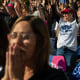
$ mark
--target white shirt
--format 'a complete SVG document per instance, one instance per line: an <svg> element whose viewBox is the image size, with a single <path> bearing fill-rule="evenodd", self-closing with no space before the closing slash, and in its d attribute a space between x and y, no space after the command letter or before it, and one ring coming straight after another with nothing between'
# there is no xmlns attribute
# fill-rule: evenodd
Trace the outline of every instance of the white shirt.
<svg viewBox="0 0 80 80"><path fill-rule="evenodd" d="M79 28L79 26L76 21L75 19L73 22L69 22L63 21L62 20L60 21L58 26L60 30L59 33L57 43L57 48L60 48L64 46L68 47L70 50L76 51L77 49L77 32Z"/></svg>

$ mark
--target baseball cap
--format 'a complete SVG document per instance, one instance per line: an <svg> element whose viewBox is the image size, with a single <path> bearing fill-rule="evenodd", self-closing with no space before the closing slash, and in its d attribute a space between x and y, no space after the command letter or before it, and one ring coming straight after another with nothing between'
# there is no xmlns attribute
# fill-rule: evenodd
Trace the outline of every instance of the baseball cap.
<svg viewBox="0 0 80 80"><path fill-rule="evenodd" d="M68 12L73 14L73 10L71 8L67 8L62 11L61 12L61 13L65 13Z"/></svg>
<svg viewBox="0 0 80 80"><path fill-rule="evenodd" d="M7 5L9 6L7 7L14 8L14 4L15 3L11 2Z"/></svg>

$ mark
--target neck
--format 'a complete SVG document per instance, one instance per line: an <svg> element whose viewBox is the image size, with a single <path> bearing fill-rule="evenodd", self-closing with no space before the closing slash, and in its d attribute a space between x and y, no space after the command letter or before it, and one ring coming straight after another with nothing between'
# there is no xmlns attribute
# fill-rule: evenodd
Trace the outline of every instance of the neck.
<svg viewBox="0 0 80 80"><path fill-rule="evenodd" d="M28 80L34 75L35 71L34 69L27 66L25 68L24 76L24 80Z"/></svg>
<svg viewBox="0 0 80 80"><path fill-rule="evenodd" d="M27 61L25 65L24 78L24 80L28 80L33 76L36 71L36 67L35 63L31 61Z"/></svg>

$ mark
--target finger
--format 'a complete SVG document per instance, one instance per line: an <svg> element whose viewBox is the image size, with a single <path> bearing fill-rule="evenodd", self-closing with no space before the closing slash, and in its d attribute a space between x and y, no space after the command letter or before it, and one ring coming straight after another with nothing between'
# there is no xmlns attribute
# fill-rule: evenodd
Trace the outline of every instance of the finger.
<svg viewBox="0 0 80 80"><path fill-rule="evenodd" d="M9 49L9 53L10 55L8 56L12 56L13 54L13 56L19 51L18 46L17 47L15 43L14 43L12 44L11 45Z"/></svg>
<svg viewBox="0 0 80 80"><path fill-rule="evenodd" d="M10 65L10 68L13 63L13 48L12 45L9 49L9 67Z"/></svg>
<svg viewBox="0 0 80 80"><path fill-rule="evenodd" d="M15 64L15 61L19 61L20 63L20 61L25 59L25 53L24 48L23 48L20 46L16 44L13 48L13 53L15 58L14 62Z"/></svg>
<svg viewBox="0 0 80 80"><path fill-rule="evenodd" d="M17 63L19 65L21 65L22 57L22 53L21 55L20 49L16 44L13 48L14 60L14 65L16 68Z"/></svg>
<svg viewBox="0 0 80 80"><path fill-rule="evenodd" d="M9 72L9 68L8 70L9 64L9 52L7 52L6 55L6 71L8 79L9 79L9 73L8 75Z"/></svg>
<svg viewBox="0 0 80 80"><path fill-rule="evenodd" d="M7 51L6 53L6 61L5 70L6 74L8 72L9 60L9 55Z"/></svg>
<svg viewBox="0 0 80 80"><path fill-rule="evenodd" d="M21 55L20 50L21 50L19 46L17 45L19 44L15 44L13 47L13 54L16 56L20 56Z"/></svg>
<svg viewBox="0 0 80 80"><path fill-rule="evenodd" d="M6 63L5 68L5 72L7 72L8 64L9 59L8 61L9 58L8 57L8 52L6 52Z"/></svg>
<svg viewBox="0 0 80 80"><path fill-rule="evenodd" d="M16 46L16 45L17 44L13 45L13 55L16 55L18 50Z"/></svg>
<svg viewBox="0 0 80 80"><path fill-rule="evenodd" d="M9 71L9 68L8 70L9 64L9 55L7 51L6 53L6 62L5 69L5 73L4 78L8 78L7 79L9 78L9 73L8 75Z"/></svg>

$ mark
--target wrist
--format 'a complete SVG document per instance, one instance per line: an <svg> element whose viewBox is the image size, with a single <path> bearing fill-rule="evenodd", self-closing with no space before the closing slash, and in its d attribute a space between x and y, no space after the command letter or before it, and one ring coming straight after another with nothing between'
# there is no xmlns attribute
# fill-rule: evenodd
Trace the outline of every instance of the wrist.
<svg viewBox="0 0 80 80"><path fill-rule="evenodd" d="M4 78L1 78L1 80L8 80L10 79L6 77L2 77Z"/></svg>
<svg viewBox="0 0 80 80"><path fill-rule="evenodd" d="M19 77L16 78L16 77L13 78L9 80L23 80L23 78Z"/></svg>

